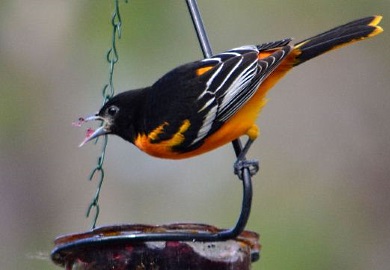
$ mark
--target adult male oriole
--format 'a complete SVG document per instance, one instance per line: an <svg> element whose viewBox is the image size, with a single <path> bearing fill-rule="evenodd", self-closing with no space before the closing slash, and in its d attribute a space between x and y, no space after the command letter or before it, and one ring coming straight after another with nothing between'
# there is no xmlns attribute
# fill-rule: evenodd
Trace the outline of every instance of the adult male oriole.
<svg viewBox="0 0 390 270"><path fill-rule="evenodd" d="M377 35L383 31L381 27L376 25L381 21L382 16L372 16L356 20L300 42L293 46L289 45L291 39L285 39L260 45L239 47L211 57L179 66L166 74L150 87L123 92L115 96L106 103L96 115L85 119L85 121L96 120L103 121L103 125L95 131L87 136L81 145L99 136L106 134L115 134L134 144L143 151L153 156L172 159L188 158L214 149L232 141L243 135L248 135L250 143L257 138L259 132L255 122L261 109L266 103L266 92L292 68L325 52L353 42Z"/></svg>

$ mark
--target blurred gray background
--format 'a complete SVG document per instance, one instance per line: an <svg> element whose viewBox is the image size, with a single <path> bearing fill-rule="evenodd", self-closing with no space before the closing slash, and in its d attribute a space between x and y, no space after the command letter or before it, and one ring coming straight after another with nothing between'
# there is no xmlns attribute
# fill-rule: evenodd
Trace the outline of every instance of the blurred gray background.
<svg viewBox="0 0 390 270"><path fill-rule="evenodd" d="M355 0L270 1L246 0L213 1L199 0L199 6L215 53L241 45L257 44L292 36L297 41L360 17L375 14L385 15L382 35L327 54L296 68L271 91L269 102L258 120L262 133L250 152L249 157L261 159L261 171L254 179L254 202L248 229L261 233L262 259L254 265L253 269L388 269L390 249L390 121L389 64L390 0L369 1ZM4 0L0 2L0 126L0 253L1 269L57 269L48 257L57 235L88 230L92 222L83 216L95 191L97 182L86 180L100 152L100 146L91 144L78 148L88 125L80 129L71 126L72 120L96 112L101 103L101 90L108 78L108 65L105 61L105 54L110 45L111 33L110 19L114 1L38 0L32 1ZM106 176L101 196L101 214L98 224L133 223L161 224L179 221L208 223L221 227L228 227L234 224L240 208L241 184L232 173L234 154L230 145L200 157L179 161L169 161L152 158L120 139L112 137L109 141L105 164ZM184 1L129 0L128 4L120 3L124 34L118 45L120 59L114 77L117 92L149 85L173 67L202 57L186 6Z"/></svg>

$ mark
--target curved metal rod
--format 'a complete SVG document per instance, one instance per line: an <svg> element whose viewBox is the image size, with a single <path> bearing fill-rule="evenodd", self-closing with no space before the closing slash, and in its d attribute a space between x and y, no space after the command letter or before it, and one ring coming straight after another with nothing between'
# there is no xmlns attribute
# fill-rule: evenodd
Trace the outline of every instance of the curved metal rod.
<svg viewBox="0 0 390 270"><path fill-rule="evenodd" d="M252 188L252 181L249 167L242 168L243 195L241 211L235 226L229 229L214 234L206 233L197 234L181 233L164 233L160 235L152 234L154 235L137 235L137 238L141 237L147 240L187 240L210 241L220 241L233 238L239 235L244 230L249 218L251 208L253 191ZM213 56L210 44L198 7L196 0L186 0L187 5L192 19L203 54L205 58ZM232 142L237 159L241 153L243 148L240 140L238 139Z"/></svg>
<svg viewBox="0 0 390 270"><path fill-rule="evenodd" d="M196 32L204 57L207 58L211 57L213 55L210 43L200 14L196 0L186 0L189 11L195 28Z"/></svg>
<svg viewBox="0 0 390 270"><path fill-rule="evenodd" d="M214 233L205 233L175 232L153 233L139 233L123 236L124 235L118 236L118 239L111 237L108 239L96 239L96 242L106 243L111 241L115 242L119 241L205 241L222 241L234 238L241 234L244 230L250 215L252 200L252 196L253 192L252 187L252 182L250 169L250 165L242 166L240 177L243 184L243 195L241 211L237 221L234 227ZM212 53L210 45L198 8L196 0L186 0L194 25L203 53L205 58L212 56ZM243 149L241 141L238 139L232 142L235 153L239 161L245 161L245 157L239 157ZM88 245L95 241L88 238L88 240L75 241L63 247L59 249L68 248L72 246Z"/></svg>
<svg viewBox="0 0 390 270"><path fill-rule="evenodd" d="M137 232L133 234L127 234L111 235L107 237L93 237L85 239L75 240L65 244L59 245L51 252L53 254L65 251L70 249L86 247L91 245L100 244L112 244L136 242L155 241L200 241L204 242L221 241L237 237L244 229L249 216L251 207L252 191L251 177L250 176L249 170L244 170L243 185L244 192L242 206L242 210L238 221L234 227L214 233L205 233L201 232L195 233L181 231L173 232L149 233Z"/></svg>

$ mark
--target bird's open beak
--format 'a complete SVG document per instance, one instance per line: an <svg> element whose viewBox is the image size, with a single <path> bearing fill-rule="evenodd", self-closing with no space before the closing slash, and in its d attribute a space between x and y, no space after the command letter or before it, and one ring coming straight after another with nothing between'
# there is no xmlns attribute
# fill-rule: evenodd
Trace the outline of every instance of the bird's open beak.
<svg viewBox="0 0 390 270"><path fill-rule="evenodd" d="M88 129L86 137L79 146L80 147L81 147L88 142L102 135L104 135L109 133L109 131L104 123L103 124L103 125L94 131L91 128L90 132ZM106 120L101 117L102 116L94 115L95 116L91 116L84 119L83 122L94 121L98 120L103 122Z"/></svg>

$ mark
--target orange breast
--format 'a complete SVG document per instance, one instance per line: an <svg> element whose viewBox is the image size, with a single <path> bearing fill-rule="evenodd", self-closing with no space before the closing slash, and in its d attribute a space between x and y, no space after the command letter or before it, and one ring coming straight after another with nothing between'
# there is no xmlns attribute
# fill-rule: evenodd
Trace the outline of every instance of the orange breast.
<svg viewBox="0 0 390 270"><path fill-rule="evenodd" d="M157 143L152 143L149 137L145 134L139 135L135 142L136 146L150 155L157 157L171 159L181 159L199 155L212 150L228 143L246 134L249 129L253 126L261 109L266 103L265 95L258 91L247 103L244 107L225 123L224 123L220 129L205 139L204 143L197 149L187 152L172 152L172 144L170 140Z"/></svg>
<svg viewBox="0 0 390 270"><path fill-rule="evenodd" d="M135 142L136 146L150 155L162 158L173 159L180 159L192 157L210 151L233 141L241 136L246 135L251 128L255 125L256 120L261 110L266 105L266 94L270 88L292 68L292 64L295 59L295 54L290 55L282 63L261 85L253 97L233 116L214 133L205 139L203 144L199 148L186 152L173 152L172 147L181 140L177 140L173 144L172 140L164 141L157 143L152 143L149 137L145 134L139 135ZM188 127L183 125L183 134Z"/></svg>

